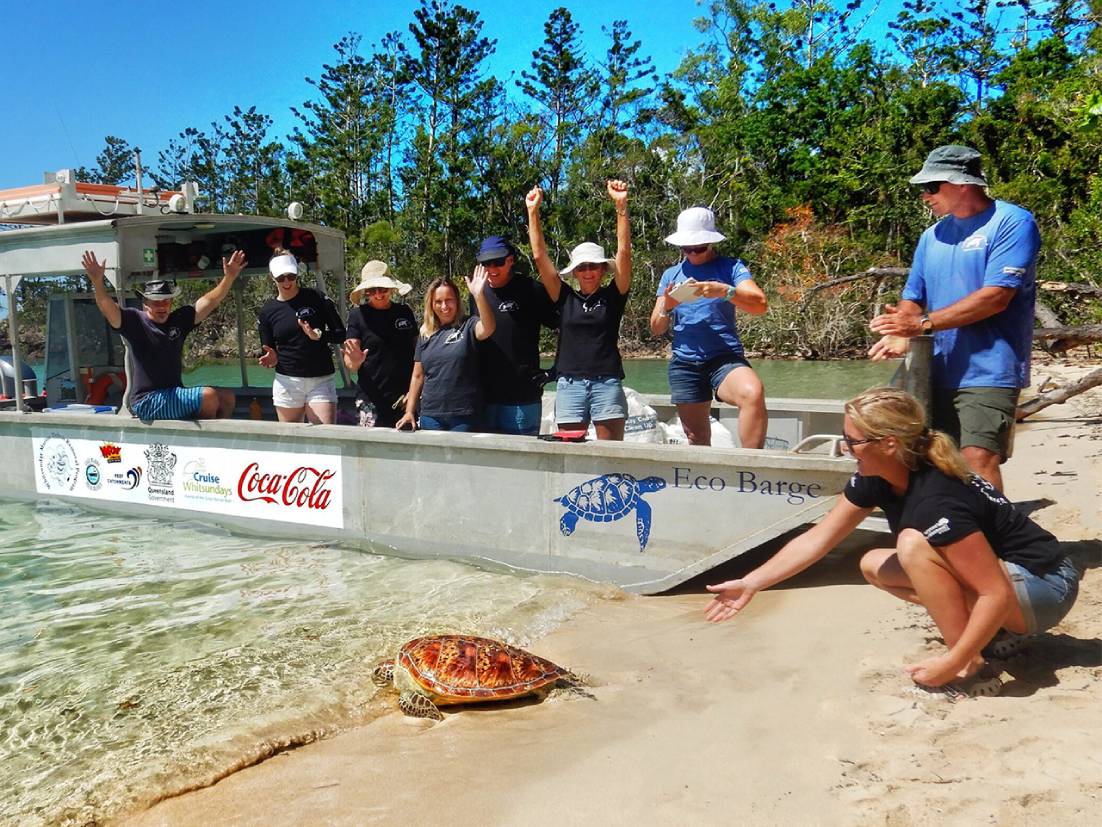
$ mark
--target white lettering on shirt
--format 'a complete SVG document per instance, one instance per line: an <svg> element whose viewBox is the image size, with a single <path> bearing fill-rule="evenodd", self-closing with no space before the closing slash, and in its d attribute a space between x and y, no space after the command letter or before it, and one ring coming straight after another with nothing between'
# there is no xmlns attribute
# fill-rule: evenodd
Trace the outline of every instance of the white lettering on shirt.
<svg viewBox="0 0 1102 827"><path fill-rule="evenodd" d="M975 251L984 249L987 245L987 238L982 235L973 235L968 238L962 243L961 248L964 251Z"/></svg>
<svg viewBox="0 0 1102 827"><path fill-rule="evenodd" d="M945 517L941 517L938 521L923 531L924 536L928 539L944 533L950 530L950 523L949 519Z"/></svg>

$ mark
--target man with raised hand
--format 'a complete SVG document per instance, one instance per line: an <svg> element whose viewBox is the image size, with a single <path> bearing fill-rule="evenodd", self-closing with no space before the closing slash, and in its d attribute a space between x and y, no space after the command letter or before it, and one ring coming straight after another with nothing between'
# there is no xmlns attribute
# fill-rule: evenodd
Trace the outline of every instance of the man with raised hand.
<svg viewBox="0 0 1102 827"><path fill-rule="evenodd" d="M223 276L218 285L198 299L195 304L172 309L172 301L181 292L174 281L150 280L138 291L143 298L143 309L121 308L108 293L105 286L106 260L100 263L92 252L84 251L82 264L93 286L96 304L105 319L129 344L132 361L130 409L141 420L229 418L234 408L235 396L230 390L210 387L184 387L182 381L182 352L186 335L212 313L226 297L234 281L246 264L244 252L238 249L228 258L223 258Z"/></svg>
<svg viewBox="0 0 1102 827"><path fill-rule="evenodd" d="M922 199L939 220L924 231L916 247L909 276L899 303L872 320L869 328L884 337L868 351L873 360L903 355L910 337L933 334L931 425L952 435L972 471L1002 490L1000 465L1009 455L1009 440L1020 390L1028 386L1036 292L1035 276L1040 237L1033 215L1019 206L988 197L979 152L967 146L949 145L934 149L910 183L922 188Z"/></svg>

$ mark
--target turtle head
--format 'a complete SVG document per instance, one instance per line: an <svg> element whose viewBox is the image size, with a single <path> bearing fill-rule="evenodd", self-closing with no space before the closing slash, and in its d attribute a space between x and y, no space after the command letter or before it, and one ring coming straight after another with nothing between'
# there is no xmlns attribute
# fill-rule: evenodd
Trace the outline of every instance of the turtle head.
<svg viewBox="0 0 1102 827"><path fill-rule="evenodd" d="M667 484L663 478L655 476L649 476L638 481L639 489L643 492L652 492L661 490L665 488Z"/></svg>
<svg viewBox="0 0 1102 827"><path fill-rule="evenodd" d="M388 660L380 663L372 672L372 681L376 686L383 687L387 687L393 684L394 660Z"/></svg>

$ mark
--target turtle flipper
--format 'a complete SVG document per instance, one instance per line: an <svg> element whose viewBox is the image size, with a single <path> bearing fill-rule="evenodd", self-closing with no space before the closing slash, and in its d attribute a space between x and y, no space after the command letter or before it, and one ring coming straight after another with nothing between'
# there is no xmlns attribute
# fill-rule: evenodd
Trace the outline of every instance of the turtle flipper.
<svg viewBox="0 0 1102 827"><path fill-rule="evenodd" d="M636 531L640 546L640 552L644 551L649 539L651 527L652 510L649 504L640 498L636 502Z"/></svg>
<svg viewBox="0 0 1102 827"><path fill-rule="evenodd" d="M399 699L399 707L403 713L410 717L421 718L427 718L439 721L445 719L437 707L427 695L419 692L403 692Z"/></svg>
<svg viewBox="0 0 1102 827"><path fill-rule="evenodd" d="M574 532L578 519L578 515L568 510L560 519L560 531L565 536L569 536Z"/></svg>

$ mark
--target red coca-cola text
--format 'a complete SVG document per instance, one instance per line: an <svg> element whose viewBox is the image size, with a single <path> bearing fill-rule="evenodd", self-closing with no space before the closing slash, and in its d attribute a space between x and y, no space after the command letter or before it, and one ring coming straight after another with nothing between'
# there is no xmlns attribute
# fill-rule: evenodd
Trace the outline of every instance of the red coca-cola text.
<svg viewBox="0 0 1102 827"><path fill-rule="evenodd" d="M329 506L332 492L330 482L335 475L334 470L323 470L307 466L300 466L288 474L261 473L259 463L253 462L244 469L238 481L238 497L245 502L259 500L272 504L280 503L286 506L324 510Z"/></svg>

